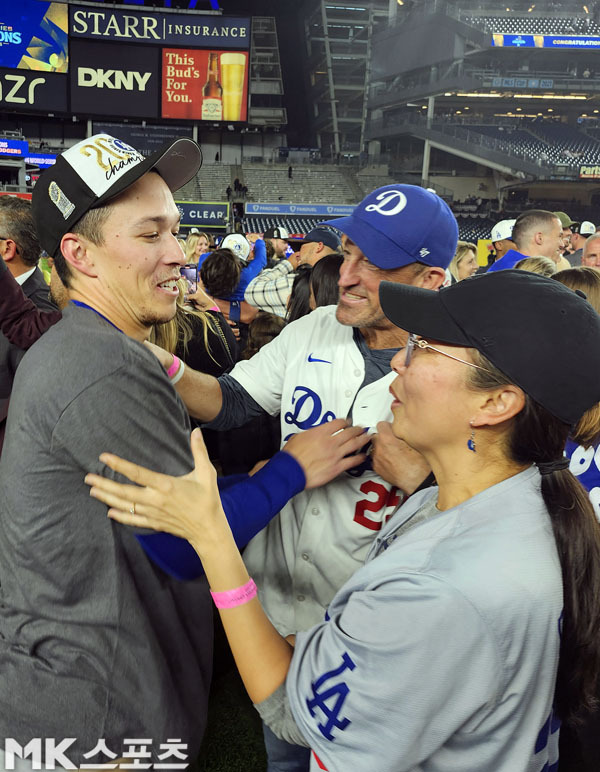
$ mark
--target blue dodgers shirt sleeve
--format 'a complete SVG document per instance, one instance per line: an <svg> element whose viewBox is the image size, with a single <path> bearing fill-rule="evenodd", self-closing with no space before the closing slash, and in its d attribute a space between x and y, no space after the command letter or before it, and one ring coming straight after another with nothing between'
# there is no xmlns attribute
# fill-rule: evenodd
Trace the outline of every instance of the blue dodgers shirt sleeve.
<svg viewBox="0 0 600 772"><path fill-rule="evenodd" d="M254 475L236 485L221 491L221 500L237 545L242 548L271 520L292 497L304 489L306 482L304 473L299 463L288 453L280 450L265 466Z"/></svg>
<svg viewBox="0 0 600 772"><path fill-rule="evenodd" d="M222 505L237 545L241 549L269 522L292 497L304 489L306 482L304 473L299 463L288 453L280 451L254 476L233 475L233 480L227 477L218 479ZM178 580L191 580L201 576L204 572L200 559L187 540L162 532L135 535L148 556L167 573Z"/></svg>
<svg viewBox="0 0 600 772"><path fill-rule="evenodd" d="M265 268L267 260L266 257L266 247L265 242L261 239L257 239L254 248L255 255L253 260L251 261L242 269L239 282L235 290L227 299L240 301L244 300L244 293L249 283Z"/></svg>

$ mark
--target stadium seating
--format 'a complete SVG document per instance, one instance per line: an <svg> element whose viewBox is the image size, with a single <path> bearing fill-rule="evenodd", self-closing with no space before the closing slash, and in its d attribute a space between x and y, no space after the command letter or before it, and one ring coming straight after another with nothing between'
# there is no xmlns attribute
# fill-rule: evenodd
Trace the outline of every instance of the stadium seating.
<svg viewBox="0 0 600 772"><path fill-rule="evenodd" d="M531 127L531 131L548 143L552 150L551 156L557 157L557 163L582 164L596 164L600 162L600 142L596 139L591 137L575 127L563 123L549 122L536 122Z"/></svg>
<svg viewBox="0 0 600 772"><path fill-rule="evenodd" d="M198 180L200 189L202 196L200 200L207 201L221 201L226 200L226 190L228 186L232 185L232 167L228 165L216 164L205 164L199 171L196 178Z"/></svg>
<svg viewBox="0 0 600 772"><path fill-rule="evenodd" d="M305 234L322 222L324 218L261 216L248 216L242 222L242 226L245 232L252 233L263 233L270 228L279 227L285 227L290 234Z"/></svg>
<svg viewBox="0 0 600 772"><path fill-rule="evenodd" d="M248 198L254 201L296 203L318 203L339 204L356 203L356 198L340 167L331 165L317 165L293 166L292 178L288 179L288 167L271 165L243 163L243 182L249 189Z"/></svg>
<svg viewBox="0 0 600 772"><path fill-rule="evenodd" d="M486 218L473 218L456 216L459 228L459 239L467 242L477 243L478 239L489 239L492 228L496 221Z"/></svg>
<svg viewBox="0 0 600 772"><path fill-rule="evenodd" d="M380 187L386 186L398 182L398 180L388 175L378 174L358 173L356 176L359 185L364 196L368 195L372 191Z"/></svg>
<svg viewBox="0 0 600 772"><path fill-rule="evenodd" d="M482 135L491 139L495 149L537 160L540 165L559 164L575 167L581 164L600 164L600 142L572 126L564 124L537 121L515 127L492 125L468 124L463 128L473 135Z"/></svg>
<svg viewBox="0 0 600 772"><path fill-rule="evenodd" d="M275 227L284 227L292 234L306 234L323 220L319 218L301 218L266 216L245 217L241 224L246 233L264 233L267 229ZM489 239L491 229L496 222L488 218L476 219L458 216L457 219L459 227L459 239L476 243L478 239Z"/></svg>

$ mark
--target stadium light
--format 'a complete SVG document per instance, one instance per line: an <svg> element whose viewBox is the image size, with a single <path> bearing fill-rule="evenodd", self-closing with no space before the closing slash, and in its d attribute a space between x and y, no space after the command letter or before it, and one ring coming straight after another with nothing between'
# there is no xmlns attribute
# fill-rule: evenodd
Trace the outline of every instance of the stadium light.
<svg viewBox="0 0 600 772"><path fill-rule="evenodd" d="M571 95L541 94L513 94L512 97L520 99L532 99L555 100L585 100L588 98L583 95Z"/></svg>

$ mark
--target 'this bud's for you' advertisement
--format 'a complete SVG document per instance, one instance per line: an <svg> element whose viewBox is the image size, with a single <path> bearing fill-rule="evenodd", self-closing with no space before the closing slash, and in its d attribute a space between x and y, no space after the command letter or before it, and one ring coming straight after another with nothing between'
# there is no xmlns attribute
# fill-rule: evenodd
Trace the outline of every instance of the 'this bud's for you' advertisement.
<svg viewBox="0 0 600 772"><path fill-rule="evenodd" d="M247 121L248 61L248 52L243 52L179 49L162 49L162 117L193 120L236 122Z"/></svg>

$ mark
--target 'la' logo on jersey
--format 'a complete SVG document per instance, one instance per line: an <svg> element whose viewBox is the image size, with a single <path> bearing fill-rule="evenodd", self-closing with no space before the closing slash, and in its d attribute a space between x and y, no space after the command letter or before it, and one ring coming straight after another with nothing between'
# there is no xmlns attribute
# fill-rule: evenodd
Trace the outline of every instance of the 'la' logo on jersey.
<svg viewBox="0 0 600 772"><path fill-rule="evenodd" d="M343 731L351 724L350 719L341 716L345 701L351 690L344 680L339 680L339 678L346 670L351 671L357 667L348 654L344 653L342 657L342 664L336 669L326 672L316 681L312 685L313 698L305 701L311 716L316 717L317 710L321 712L325 720L317 725L318 729L326 739L331 741L335 740L333 733L336 729ZM334 680L334 678L338 681L326 686L326 682Z"/></svg>

